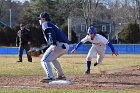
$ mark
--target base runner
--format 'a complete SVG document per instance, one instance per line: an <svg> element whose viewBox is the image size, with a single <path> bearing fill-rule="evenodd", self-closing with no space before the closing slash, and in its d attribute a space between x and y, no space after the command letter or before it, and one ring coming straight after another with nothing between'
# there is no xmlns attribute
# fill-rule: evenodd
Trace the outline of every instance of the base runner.
<svg viewBox="0 0 140 93"><path fill-rule="evenodd" d="M96 28L94 26L90 26L88 29L88 31L86 37L81 40L75 47L71 52L71 53L75 53L78 48L84 43L88 41L92 43L92 46L89 51L87 56L86 61L87 68L85 74L90 74L91 61L93 57L97 54L97 59L95 63L94 62L94 66L95 66L101 63L103 60L106 48L106 44L107 45L111 48L112 52L112 56L114 53L117 57L118 54L115 50L113 46L109 40L108 40L104 37L98 34L96 34Z"/></svg>

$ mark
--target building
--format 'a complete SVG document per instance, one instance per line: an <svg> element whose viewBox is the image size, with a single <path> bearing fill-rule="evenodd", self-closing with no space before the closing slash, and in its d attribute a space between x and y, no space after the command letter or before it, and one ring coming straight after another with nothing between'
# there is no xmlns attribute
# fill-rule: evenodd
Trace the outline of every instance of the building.
<svg viewBox="0 0 140 93"><path fill-rule="evenodd" d="M108 39L110 40L111 38L111 40L115 38L114 31L115 31L115 27L114 22L110 21L106 22L108 21L104 21L100 22L93 22L94 26L98 29L96 30L99 31L105 34L103 35ZM86 33L87 35L87 30L86 25L84 19L80 18L73 18L72 21L72 26L71 26L77 35L78 36L78 40L81 40L84 36L85 38Z"/></svg>

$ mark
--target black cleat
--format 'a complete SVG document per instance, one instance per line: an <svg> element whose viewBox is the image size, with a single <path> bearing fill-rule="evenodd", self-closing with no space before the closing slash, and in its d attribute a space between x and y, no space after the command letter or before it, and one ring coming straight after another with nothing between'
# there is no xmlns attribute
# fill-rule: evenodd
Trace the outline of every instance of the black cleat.
<svg viewBox="0 0 140 93"><path fill-rule="evenodd" d="M44 83L48 83L56 79L50 78L48 79L42 79L40 82Z"/></svg>
<svg viewBox="0 0 140 93"><path fill-rule="evenodd" d="M29 61L27 62L31 62L33 61Z"/></svg>
<svg viewBox="0 0 140 93"><path fill-rule="evenodd" d="M19 61L15 61L18 62L23 62L21 60L17 60Z"/></svg>
<svg viewBox="0 0 140 93"><path fill-rule="evenodd" d="M95 61L94 66L97 66L99 64L96 62Z"/></svg>
<svg viewBox="0 0 140 93"><path fill-rule="evenodd" d="M90 70L88 70L84 73L86 74L90 74Z"/></svg>
<svg viewBox="0 0 140 93"><path fill-rule="evenodd" d="M66 80L66 78L63 74L62 76L59 76L55 79L58 80Z"/></svg>

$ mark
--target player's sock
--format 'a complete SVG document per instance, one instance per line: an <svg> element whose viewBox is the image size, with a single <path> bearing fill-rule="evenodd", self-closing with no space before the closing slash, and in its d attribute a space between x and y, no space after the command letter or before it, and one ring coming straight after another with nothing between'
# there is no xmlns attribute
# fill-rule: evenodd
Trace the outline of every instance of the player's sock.
<svg viewBox="0 0 140 93"><path fill-rule="evenodd" d="M91 65L91 61L87 61L87 70L90 70Z"/></svg>

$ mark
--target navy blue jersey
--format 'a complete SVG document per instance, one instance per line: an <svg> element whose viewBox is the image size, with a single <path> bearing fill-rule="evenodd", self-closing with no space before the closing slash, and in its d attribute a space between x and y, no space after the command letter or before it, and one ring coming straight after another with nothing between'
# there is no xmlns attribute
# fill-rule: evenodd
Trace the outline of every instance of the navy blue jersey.
<svg viewBox="0 0 140 93"><path fill-rule="evenodd" d="M42 26L44 37L45 39L48 43L48 45L52 45L50 44L56 45L56 42L67 43L69 43L69 41L67 37L66 36L63 31L60 30L57 26L50 22L47 21L43 23Z"/></svg>

